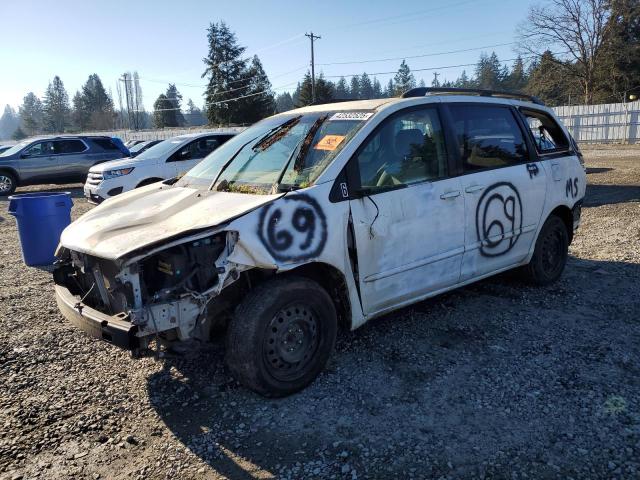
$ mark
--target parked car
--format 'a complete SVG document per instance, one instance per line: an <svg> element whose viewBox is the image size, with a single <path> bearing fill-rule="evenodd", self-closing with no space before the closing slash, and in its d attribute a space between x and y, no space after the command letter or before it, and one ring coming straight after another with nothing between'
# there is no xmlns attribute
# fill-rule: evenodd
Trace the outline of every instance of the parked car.
<svg viewBox="0 0 640 480"><path fill-rule="evenodd" d="M138 143L130 148L129 149L130 153L130 157L133 158L137 156L151 147L161 142L163 140L153 140L149 141L146 141Z"/></svg>
<svg viewBox="0 0 640 480"><path fill-rule="evenodd" d="M90 167L99 163L128 156L129 152L126 148L120 146L109 137L99 136L60 136L51 138L29 139L17 144L0 154L0 195L8 195L14 192L16 186L54 183L59 184L79 182L84 182Z"/></svg>
<svg viewBox="0 0 640 480"><path fill-rule="evenodd" d="M90 170L84 188L85 197L92 203L99 203L106 199L130 190L166 179L178 176L192 168L210 153L231 138L234 134L210 133L198 133L178 136L161 142L142 153L134 158L129 158L97 165Z"/></svg>
<svg viewBox="0 0 640 480"><path fill-rule="evenodd" d="M208 340L226 328L226 362L236 379L265 396L284 396L305 387L320 373L331 354L339 325L353 330L374 317L515 267L533 284L546 285L558 280L566 264L569 245L579 224L587 177L576 145L550 109L533 97L489 91L417 88L398 98L310 106L269 117L236 136L180 178L158 183L124 194L86 213L62 233L54 279L59 308L69 320L92 335L140 353L157 336L156 346L193 338ZM542 128L550 142L535 141Z"/></svg>
<svg viewBox="0 0 640 480"><path fill-rule="evenodd" d="M143 140L131 139L133 140L128 140L128 141L123 144L128 148L132 147L138 144L143 142Z"/></svg>
<svg viewBox="0 0 640 480"><path fill-rule="evenodd" d="M0 145L0 154L6 151L12 147L11 145Z"/></svg>

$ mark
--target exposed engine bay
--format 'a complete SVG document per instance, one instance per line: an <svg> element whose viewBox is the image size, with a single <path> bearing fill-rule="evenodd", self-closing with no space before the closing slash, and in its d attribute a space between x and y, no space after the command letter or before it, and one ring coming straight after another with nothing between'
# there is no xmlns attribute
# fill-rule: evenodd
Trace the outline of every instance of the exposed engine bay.
<svg viewBox="0 0 640 480"><path fill-rule="evenodd" d="M176 241L158 248L134 253L128 258L114 261L102 259L66 249L61 253L54 272L55 283L66 288L78 301L74 308L80 312L86 307L131 323L142 348L146 348L153 335L162 334L162 340L198 338L207 339L211 326L216 316L206 314L215 311L220 312L221 305L212 305L212 301L222 290L240 278L239 266L227 260L238 238L237 232L220 232Z"/></svg>

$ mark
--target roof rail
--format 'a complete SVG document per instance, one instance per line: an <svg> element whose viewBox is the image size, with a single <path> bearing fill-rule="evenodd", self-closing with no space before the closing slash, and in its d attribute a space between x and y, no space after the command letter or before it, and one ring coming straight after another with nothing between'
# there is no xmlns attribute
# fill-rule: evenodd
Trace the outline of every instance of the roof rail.
<svg viewBox="0 0 640 480"><path fill-rule="evenodd" d="M454 95L473 95L489 97L506 98L528 101L540 105L544 105L544 103L538 98L534 96L516 92L469 88L427 87L416 87L405 92L402 96L402 98L407 98L418 97L437 94Z"/></svg>

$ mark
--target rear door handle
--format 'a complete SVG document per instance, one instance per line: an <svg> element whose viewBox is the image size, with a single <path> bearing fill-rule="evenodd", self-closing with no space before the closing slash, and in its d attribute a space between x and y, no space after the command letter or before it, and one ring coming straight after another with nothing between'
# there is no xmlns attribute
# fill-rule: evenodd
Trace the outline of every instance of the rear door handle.
<svg viewBox="0 0 640 480"><path fill-rule="evenodd" d="M465 188L465 192L470 193L472 193L480 191L484 189L485 187L482 185L474 185Z"/></svg>
<svg viewBox="0 0 640 480"><path fill-rule="evenodd" d="M440 198L444 200L447 199L455 198L461 195L460 191L448 191L450 192L446 192L440 195Z"/></svg>

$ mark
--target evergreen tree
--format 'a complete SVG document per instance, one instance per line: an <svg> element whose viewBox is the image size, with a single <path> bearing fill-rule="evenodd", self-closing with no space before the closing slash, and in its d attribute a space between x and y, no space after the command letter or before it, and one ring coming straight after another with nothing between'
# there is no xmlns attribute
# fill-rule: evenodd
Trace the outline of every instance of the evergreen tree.
<svg viewBox="0 0 640 480"><path fill-rule="evenodd" d="M55 133L57 132L62 133L69 122L69 115L70 109L68 95L59 76L56 75L51 83L50 82L45 92L43 104L44 127L48 132Z"/></svg>
<svg viewBox="0 0 640 480"><path fill-rule="evenodd" d="M209 54L203 60L207 68L201 77L208 77L208 84L205 94L205 103L210 124L233 123L243 123L242 104L236 101L228 101L244 95L247 88L246 61L241 57L246 48L239 45L235 35L223 21L219 23L211 23L207 31Z"/></svg>
<svg viewBox="0 0 640 480"><path fill-rule="evenodd" d="M425 83L424 79L421 79L418 85L420 87L426 87L426 83Z"/></svg>
<svg viewBox="0 0 640 480"><path fill-rule="evenodd" d="M335 87L335 91L336 99L346 99L351 98L349 88L346 81L345 77L340 77Z"/></svg>
<svg viewBox="0 0 640 480"><path fill-rule="evenodd" d="M19 141L27 137L26 133L24 132L20 126L18 126L16 130L14 132L11 139Z"/></svg>
<svg viewBox="0 0 640 480"><path fill-rule="evenodd" d="M288 91L278 95L275 100L276 106L276 112L279 113L285 112L294 109L294 103L291 95Z"/></svg>
<svg viewBox="0 0 640 480"><path fill-rule="evenodd" d="M293 96L296 107L300 107L312 104L312 81L310 72L308 70L303 79L302 83L299 83L296 91ZM334 91L333 84L325 79L322 73L316 79L316 104L328 103L334 99Z"/></svg>
<svg viewBox="0 0 640 480"><path fill-rule="evenodd" d="M33 92L29 92L23 99L23 104L18 108L23 130L28 135L33 136L42 131L43 113L43 108L42 103L38 97Z"/></svg>
<svg viewBox="0 0 640 480"><path fill-rule="evenodd" d="M506 75L505 85L509 90L516 91L520 91L526 86L527 82L526 74L522 58L518 56L514 63L510 73Z"/></svg>
<svg viewBox="0 0 640 480"><path fill-rule="evenodd" d="M566 104L570 94L574 98L579 98L580 94L580 86L576 79L564 65L555 58L551 51L547 51L540 57L539 61L532 64L529 73L529 79L526 87L525 92L536 96L551 106Z"/></svg>
<svg viewBox="0 0 640 480"><path fill-rule="evenodd" d="M380 83L376 77L374 77L373 84L373 98L382 98L384 94Z"/></svg>
<svg viewBox="0 0 640 480"><path fill-rule="evenodd" d="M154 104L153 123L156 128L174 127L178 126L175 107L173 102L164 94L160 94Z"/></svg>
<svg viewBox="0 0 640 480"><path fill-rule="evenodd" d="M476 68L476 83L478 88L487 89L500 89L502 84L502 68L498 58L494 51L489 57L484 52L481 56Z"/></svg>
<svg viewBox="0 0 640 480"><path fill-rule="evenodd" d="M89 76L87 81L82 88L81 94L84 105L84 112L89 114L89 127L93 129L105 129L113 127L114 111L113 101L107 93L98 75L94 73Z"/></svg>
<svg viewBox="0 0 640 480"><path fill-rule="evenodd" d="M361 97L360 86L360 82L358 77L356 76L352 76L350 80L350 85L349 90L350 94L349 98L354 99L358 99L363 97Z"/></svg>
<svg viewBox="0 0 640 480"><path fill-rule="evenodd" d="M393 79L389 79L389 80L385 89L384 93L384 97L389 98L394 97L396 94L396 88Z"/></svg>
<svg viewBox="0 0 640 480"><path fill-rule="evenodd" d="M367 73L363 73L359 80L360 94L359 98L364 99L368 99L375 98L373 90L373 86L371 81Z"/></svg>
<svg viewBox="0 0 640 480"><path fill-rule="evenodd" d="M413 75L410 70L410 69L405 60L403 60L394 78L395 90L395 96L399 96L408 90L415 87L416 83Z"/></svg>
<svg viewBox="0 0 640 480"><path fill-rule="evenodd" d="M10 105L6 105L3 114L0 118L0 139L10 139L18 128L20 124L20 120L14 109Z"/></svg>
<svg viewBox="0 0 640 480"><path fill-rule="evenodd" d="M181 103L183 98L181 93L177 89L176 85L169 83L165 96L172 104L175 113L176 125L170 125L181 127L186 124L184 117L181 111Z"/></svg>
<svg viewBox="0 0 640 480"><path fill-rule="evenodd" d="M245 74L246 79L247 89L242 91L245 98L238 100L243 112L242 123L253 123L273 114L276 109L274 94L271 89L271 84L258 57L254 56Z"/></svg>
<svg viewBox="0 0 640 480"><path fill-rule="evenodd" d="M459 78L455 81L454 86L457 88L470 88L475 85L474 84L468 77L468 76L465 70L463 70L463 71Z"/></svg>
<svg viewBox="0 0 640 480"><path fill-rule="evenodd" d="M196 106L192 99L189 99L187 103L187 113L186 124L190 126L198 126L205 125L207 122L206 118L203 114L202 110Z"/></svg>
<svg viewBox="0 0 640 480"><path fill-rule="evenodd" d="M73 108L71 114L73 125L82 131L87 130L90 122L91 113L88 109L88 105L83 96L78 90L76 92L72 100Z"/></svg>

